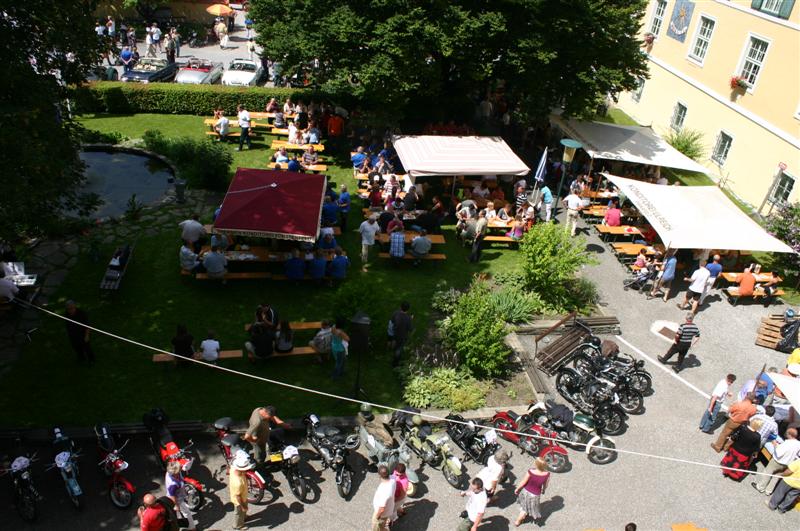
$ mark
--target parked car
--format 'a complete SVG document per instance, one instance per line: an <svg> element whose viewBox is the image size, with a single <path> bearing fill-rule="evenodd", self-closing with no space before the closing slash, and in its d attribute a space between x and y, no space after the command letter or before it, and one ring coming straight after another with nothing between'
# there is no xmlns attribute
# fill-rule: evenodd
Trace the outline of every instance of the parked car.
<svg viewBox="0 0 800 531"><path fill-rule="evenodd" d="M205 59L195 58L191 58L188 62L182 65L179 69L175 79L175 83L190 84L212 84L218 82L223 74L224 68L222 63L218 62L213 62Z"/></svg>
<svg viewBox="0 0 800 531"><path fill-rule="evenodd" d="M132 70L124 74L121 78L122 81L147 83L169 81L174 78L178 67L177 63L168 63L166 59L156 58L146 58L140 59Z"/></svg>
<svg viewBox="0 0 800 531"><path fill-rule="evenodd" d="M86 80L91 82L98 81L117 81L119 78L119 74L116 68L102 65L91 67L87 75Z"/></svg>
<svg viewBox="0 0 800 531"><path fill-rule="evenodd" d="M232 60L222 77L222 85L247 86L253 86L257 84L263 76L264 71L260 63L249 59L236 58Z"/></svg>

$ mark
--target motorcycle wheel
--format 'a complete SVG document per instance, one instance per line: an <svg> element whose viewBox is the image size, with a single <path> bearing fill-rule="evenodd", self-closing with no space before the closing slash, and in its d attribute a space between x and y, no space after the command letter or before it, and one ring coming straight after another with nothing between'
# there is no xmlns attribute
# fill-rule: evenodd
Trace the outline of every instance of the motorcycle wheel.
<svg viewBox="0 0 800 531"><path fill-rule="evenodd" d="M569 463L567 455L555 452L551 452L546 455L544 459L547 465L548 470L552 472L557 473L565 472L569 465Z"/></svg>
<svg viewBox="0 0 800 531"><path fill-rule="evenodd" d="M432 467L437 467L441 462L441 457L434 444L428 440L424 440L421 458L426 464Z"/></svg>
<svg viewBox="0 0 800 531"><path fill-rule="evenodd" d="M592 374L592 365L589 354L588 356L585 351L578 354L573 358L572 365L574 368L583 374Z"/></svg>
<svg viewBox="0 0 800 531"><path fill-rule="evenodd" d="M619 392L619 404L627 414L637 414L642 412L644 403L642 394L637 390L631 387L627 387Z"/></svg>
<svg viewBox="0 0 800 531"><path fill-rule="evenodd" d="M306 497L308 492L308 488L304 478L299 473L296 469L290 469L286 474L290 489L295 497L301 502L305 502Z"/></svg>
<svg viewBox="0 0 800 531"><path fill-rule="evenodd" d="M28 522L32 522L36 520L37 515L36 498L35 494L29 488L25 488L18 493L16 504L16 508L22 519Z"/></svg>
<svg viewBox="0 0 800 531"><path fill-rule="evenodd" d="M509 435L502 430L515 431L515 428L506 420L502 418L498 418L493 422L493 426L498 430L497 435L504 439L509 440Z"/></svg>
<svg viewBox="0 0 800 531"><path fill-rule="evenodd" d="M566 398L572 395L574 391L573 390L577 387L579 383L571 372L565 371L558 371L555 382L556 388L560 394Z"/></svg>
<svg viewBox="0 0 800 531"><path fill-rule="evenodd" d="M652 393L652 378L648 373L641 371L636 372L632 373L630 377L632 387L644 395L648 395Z"/></svg>
<svg viewBox="0 0 800 531"><path fill-rule="evenodd" d="M461 479L460 475L455 474L453 470L445 463L442 468L443 474L446 480L451 486L455 488L459 488L461 484Z"/></svg>
<svg viewBox="0 0 800 531"><path fill-rule="evenodd" d="M255 479L249 475L247 476L248 496L248 503L256 504L262 502L265 492L265 488L258 483Z"/></svg>
<svg viewBox="0 0 800 531"><path fill-rule="evenodd" d="M197 511L202 505L204 501L204 497L203 492L199 490L193 485L189 483L185 483L186 498L187 506L193 511Z"/></svg>
<svg viewBox="0 0 800 531"><path fill-rule="evenodd" d="M347 500L352 492L352 487L353 473L349 466L344 466L344 467L341 473L341 477L340 481L337 486L338 493L343 499Z"/></svg>
<svg viewBox="0 0 800 531"><path fill-rule="evenodd" d="M122 482L116 481L109 490L109 496L112 503L117 509L126 509L131 506L133 499L133 495L125 486Z"/></svg>
<svg viewBox="0 0 800 531"><path fill-rule="evenodd" d="M620 412L612 408L608 408L605 412L599 414L604 421L603 432L609 435L620 435L623 431L625 427L624 420Z"/></svg>
<svg viewBox="0 0 800 531"><path fill-rule="evenodd" d="M602 465L610 463L616 459L617 455L617 451L609 451L615 449L615 444L610 440L603 438L593 445L589 451L588 456L589 461L598 465Z"/></svg>

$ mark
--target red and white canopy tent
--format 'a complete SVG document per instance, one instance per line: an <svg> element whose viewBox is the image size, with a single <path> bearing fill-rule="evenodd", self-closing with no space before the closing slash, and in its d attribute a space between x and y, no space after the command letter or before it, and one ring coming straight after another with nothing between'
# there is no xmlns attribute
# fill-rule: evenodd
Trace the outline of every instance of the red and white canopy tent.
<svg viewBox="0 0 800 531"><path fill-rule="evenodd" d="M318 236L322 204L325 195L326 179L325 175L309 174L284 171L238 168L223 201L220 214L214 224L215 230L236 235L314 242Z"/></svg>

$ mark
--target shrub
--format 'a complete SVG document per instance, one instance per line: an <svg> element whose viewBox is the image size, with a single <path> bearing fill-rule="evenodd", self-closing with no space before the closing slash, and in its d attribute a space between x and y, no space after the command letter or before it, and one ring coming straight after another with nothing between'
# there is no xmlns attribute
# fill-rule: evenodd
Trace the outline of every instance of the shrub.
<svg viewBox="0 0 800 531"><path fill-rule="evenodd" d="M78 134L79 139L81 143L90 144L118 144L127 140L129 138L116 131L104 132L89 129L81 128Z"/></svg>
<svg viewBox="0 0 800 531"><path fill-rule="evenodd" d="M446 281L442 281L437 284L437 291L434 292L431 298L431 305L433 309L445 315L451 315L455 310L459 299L464 293L454 288L447 288Z"/></svg>
<svg viewBox="0 0 800 531"><path fill-rule="evenodd" d="M489 390L488 384L478 381L465 371L448 368L435 368L427 372L412 373L406 382L404 394L405 401L412 407L423 408L435 407L460 411L482 407L485 403L485 397Z"/></svg>
<svg viewBox="0 0 800 531"><path fill-rule="evenodd" d="M665 139L674 148L693 160L701 160L704 156L705 150L703 140L703 132L684 128L679 131L671 131Z"/></svg>
<svg viewBox="0 0 800 531"><path fill-rule="evenodd" d="M145 148L168 158L177 168L179 178L186 180L192 186L209 189L220 190L226 189L228 182L228 172L233 159L232 154L223 146L208 139L196 140L188 137L172 138L167 138L159 131L149 131L144 132L143 139Z"/></svg>
<svg viewBox="0 0 800 531"><path fill-rule="evenodd" d="M794 249L795 253L773 253L773 263L779 268L787 272L791 272L797 275L800 271L800 201L793 204L787 204L783 205L769 216L766 221L766 229L777 238L781 240Z"/></svg>
<svg viewBox="0 0 800 531"><path fill-rule="evenodd" d="M233 87L218 85L186 85L170 83L158 83L148 84L101 81L80 86L72 90L74 102L78 113L108 113L115 114L138 113L185 114L210 116L215 108L222 107L227 114L235 114L237 104L244 104L251 110L263 110L270 97L274 97L281 101L289 97L293 99L327 99L325 95L306 89L251 87Z"/></svg>
<svg viewBox="0 0 800 531"><path fill-rule="evenodd" d="M524 290L516 286L504 286L499 289L492 292L489 296L489 302L493 314L499 316L509 323L518 323L527 321L532 315L536 314L547 313L547 306L538 294L534 292Z"/></svg>
<svg viewBox="0 0 800 531"><path fill-rule="evenodd" d="M477 377L496 376L504 372L508 356L510 352L504 341L506 333L506 326L502 318L495 313L489 299L490 289L484 280L475 280L468 291L460 297L452 315L439 323L441 333L444 345L458 354L471 374Z"/></svg>
<svg viewBox="0 0 800 531"><path fill-rule="evenodd" d="M536 224L525 235L520 246L520 252L523 258L522 272L527 288L535 291L554 313L558 313L576 308L580 309L583 302L575 293L578 271L584 266L596 263L595 259L585 251L585 240L581 238L572 238L562 226L549 223Z"/></svg>

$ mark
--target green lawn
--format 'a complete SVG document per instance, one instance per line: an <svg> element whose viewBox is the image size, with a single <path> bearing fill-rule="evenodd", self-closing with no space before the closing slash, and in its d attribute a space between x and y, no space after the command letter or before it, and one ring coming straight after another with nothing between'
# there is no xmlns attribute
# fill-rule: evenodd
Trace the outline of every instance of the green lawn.
<svg viewBox="0 0 800 531"><path fill-rule="evenodd" d="M230 281L226 286L198 281L178 275L179 231L170 229L150 236L140 230L135 253L119 293L111 299L101 298L97 287L105 268L104 262L116 243L103 246L101 263L94 263L83 254L50 304L61 312L63 300L73 298L89 311L93 325L149 345L167 349L177 323L185 323L199 343L208 328L216 331L223 349L240 349L246 338L242 325L251 321L256 305L269 300L288 320L318 320L336 315L342 306L353 306L353 299L372 293L375 300L363 308L373 320L373 352L365 358L362 386L372 401L395 405L401 402L401 388L391 368L383 339L387 320L401 300L410 300L416 324L415 336L420 339L430 318L430 297L441 279L453 286L466 286L474 273L508 270L515 266L516 252L500 247L485 249L483 262L474 265L465 262L466 250L458 245L451 227L445 227L447 261L397 268L375 259L369 272L361 273L358 234L351 231L339 240L353 261L348 280L339 289L317 288L310 285L295 286L271 281ZM162 404L173 418L210 420L227 415L243 419L257 405L272 403L287 417L298 417L312 410L320 414L347 414L356 410L354 405L194 366L182 370L151 363L151 351L97 334L92 341L99 361L93 367L77 366L60 321L46 316L20 360L0 382L4 391L0 397L0 426L48 426L57 410L58 421L66 425L87 425L102 420L117 422L139 420L145 409ZM328 378L332 367L315 365L310 357L276 359L254 366L243 360L222 361L224 366L294 384L350 396L354 387L355 359L348 360L346 379L336 384ZM159 129L166 135L204 136L201 116L136 115L87 117L81 120L87 127L103 131L116 131L135 138L148 129ZM263 167L270 154L261 141L252 151L234 152L234 166ZM329 172L334 180L355 185L350 168L336 167ZM354 208L349 223L352 230L360 223L360 208ZM311 338L311 332L300 332L296 344L302 344ZM325 155L348 158L347 153ZM202 214L210 220L211 211Z"/></svg>

